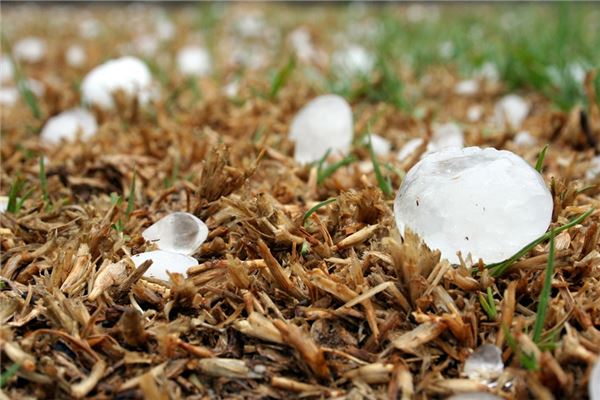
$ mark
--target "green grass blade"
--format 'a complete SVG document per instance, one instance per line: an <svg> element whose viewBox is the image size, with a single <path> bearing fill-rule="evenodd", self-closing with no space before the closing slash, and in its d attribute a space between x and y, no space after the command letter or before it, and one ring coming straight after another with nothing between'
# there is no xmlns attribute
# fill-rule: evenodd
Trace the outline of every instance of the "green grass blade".
<svg viewBox="0 0 600 400"><path fill-rule="evenodd" d="M393 193L390 182L384 178L383 174L382 174L380 166L375 153L372 147L370 130L369 128L368 141L368 147L371 159L373 165L374 173L375 173L378 185L382 191L386 196L391 197L392 193Z"/></svg>
<svg viewBox="0 0 600 400"><path fill-rule="evenodd" d="M540 294L537 310L533 334L533 340L536 344L540 342L549 300L554 272L555 248L555 234L552 229L550 232L550 245L546 273L542 290Z"/></svg>
<svg viewBox="0 0 600 400"><path fill-rule="evenodd" d="M272 99L274 99L282 88L286 85L285 84L291 75L296 66L296 62L295 57L290 57L290 58L287 64L277 72L272 81L269 96Z"/></svg>
<svg viewBox="0 0 600 400"><path fill-rule="evenodd" d="M509 267L522 257L528 253L537 245L549 239L552 231L549 231L544 234L527 245L520 250L514 255L506 260L497 263L487 264L486 268L490 270L493 277L501 276ZM588 217L596 209L590 208L589 210L575 218L566 224L553 230L555 236L556 235L580 223Z"/></svg>
<svg viewBox="0 0 600 400"><path fill-rule="evenodd" d="M25 182L18 176L11 186L9 190L9 196L7 207L7 212L15 214L18 212L17 205L18 205L17 198Z"/></svg>
<svg viewBox="0 0 600 400"><path fill-rule="evenodd" d="M127 208L126 209L125 216L128 218L130 214L134 209L135 205L135 196L136 176L136 172L134 171L133 177L132 181L128 198Z"/></svg>
<svg viewBox="0 0 600 400"><path fill-rule="evenodd" d="M543 168L543 162L549 145L547 143L542 150L538 155L538 156L535 167L536 171L541 172Z"/></svg>
<svg viewBox="0 0 600 400"><path fill-rule="evenodd" d="M4 387L9 380L17 373L20 368L20 366L18 363L14 363L5 370L0 376L0 388Z"/></svg>
<svg viewBox="0 0 600 400"><path fill-rule="evenodd" d="M45 163L44 158L42 155L39 160L39 173L40 187L42 192L42 196L43 200L47 203L49 200L49 196L47 184L47 178L45 170Z"/></svg>
<svg viewBox="0 0 600 400"><path fill-rule="evenodd" d="M317 184L319 185L323 183L323 182L340 168L351 164L358 159L353 155L349 155L343 159L326 167L323 170L321 162L318 169L317 178Z"/></svg>
<svg viewBox="0 0 600 400"><path fill-rule="evenodd" d="M308 210L304 215L303 219L303 223L305 224L312 214L321 208L336 201L338 199L334 198L330 198L317 204Z"/></svg>

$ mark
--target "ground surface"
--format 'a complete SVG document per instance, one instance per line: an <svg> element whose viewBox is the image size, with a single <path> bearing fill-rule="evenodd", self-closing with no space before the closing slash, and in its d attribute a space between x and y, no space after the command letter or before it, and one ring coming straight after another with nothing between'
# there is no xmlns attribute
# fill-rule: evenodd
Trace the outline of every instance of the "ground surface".
<svg viewBox="0 0 600 400"><path fill-rule="evenodd" d="M599 210L555 238L555 272L541 341L533 343L532 336L549 256L549 241L543 241L498 277L480 265L451 266L411 236L402 241L395 227L391 196L384 194L372 169L368 150L358 139L352 151L357 160L324 177L315 166L297 166L287 131L292 115L315 95L335 91L352 102L357 139L369 129L392 142L392 153L377 157L383 176L396 191L404 174L422 152L400 162L394 154L411 138L428 138L434 123L456 121L463 128L466 144L510 149L534 164L541 149L549 143L543 173L555 199L553 229L600 205L599 179L588 174L600 135L597 83L592 67L599 65L598 9L590 6L431 7L295 6L168 7L123 6L78 8L2 5L2 51L6 54L18 39L35 34L49 45L43 62L21 65L19 76L2 86L15 85L25 78L39 80L45 91L2 106L1 195L22 198L0 217L2 246L0 330L3 398L255 398L260 397L443 398L458 391L489 391L507 398L586 398L589 372L600 351L600 295ZM90 141L45 147L37 136L47 118L80 102L78 86L86 72L106 59L124 54L141 55L152 68L161 96L145 108L121 96L116 112L95 111L101 127ZM196 256L200 265L166 283L140 279L128 263L124 275L98 282L99 269L152 247L139 236L143 229L171 211L190 211L205 220L211 232ZM483 342L501 347L506 368L494 389L460 374L466 357ZM523 127L536 141L519 147L513 139L518 130L493 123L494 105L506 92L520 94L532 105ZM214 58L212 75L196 79L183 78L173 66L176 50L190 41L207 46ZM375 54L375 66L364 76L349 75L329 66L333 50L356 42ZM304 26L317 50L308 60L292 57L289 33ZM63 54L74 42L84 47L87 57L80 67L68 67ZM456 84L467 77L477 79L478 89L471 95L456 95ZM496 311L483 309L481 298L489 289ZM305 218L308 209L329 198L338 199ZM175 34L149 45L169 23ZM497 75L480 72L487 60L494 64ZM478 121L468 117L471 106L482 107Z"/></svg>

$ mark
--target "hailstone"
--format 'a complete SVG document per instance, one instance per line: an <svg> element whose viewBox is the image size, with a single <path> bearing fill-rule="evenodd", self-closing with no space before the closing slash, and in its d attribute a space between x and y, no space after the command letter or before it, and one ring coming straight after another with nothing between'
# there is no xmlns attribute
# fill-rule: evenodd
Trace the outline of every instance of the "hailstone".
<svg viewBox="0 0 600 400"><path fill-rule="evenodd" d="M366 75L370 73L375 64L375 57L363 47L358 45L351 45L334 53L332 59L333 67L339 72L352 75L357 74Z"/></svg>
<svg viewBox="0 0 600 400"><path fill-rule="evenodd" d="M144 239L150 242L156 243L159 249L167 251L189 255L193 254L206 239L208 235L208 228L205 223L190 213L180 212L174 212L164 217L143 231L142 235Z"/></svg>
<svg viewBox="0 0 600 400"><path fill-rule="evenodd" d="M41 132L40 137L43 142L50 144L55 144L59 143L64 139L69 141L75 139L80 132L82 139L87 139L95 134L97 130L97 123L93 114L82 108L73 108L48 119Z"/></svg>
<svg viewBox="0 0 600 400"><path fill-rule="evenodd" d="M177 65L180 72L185 75L198 76L203 76L209 74L211 70L211 56L205 48L198 46L186 46L179 50L177 57Z"/></svg>
<svg viewBox="0 0 600 400"><path fill-rule="evenodd" d="M45 57L46 51L46 46L45 42L41 39L37 37L27 37L20 40L14 45L13 49L13 53L16 59L26 62L31 63L36 63L41 61Z"/></svg>
<svg viewBox="0 0 600 400"><path fill-rule="evenodd" d="M161 250L156 250L137 254L131 257L137 269L144 261L152 259L153 263L143 275L167 281L169 280L169 276L167 272L185 274L189 268L198 265L198 261L194 258L187 255Z"/></svg>
<svg viewBox="0 0 600 400"><path fill-rule="evenodd" d="M498 125L503 126L507 126L512 129L516 129L520 128L523 122L529 113L530 107L529 103L521 97L517 95L512 94L504 97L495 105L495 120Z"/></svg>
<svg viewBox="0 0 600 400"><path fill-rule="evenodd" d="M84 103L91 104L95 104L103 108L109 109L114 107L113 94L120 89L130 96L136 96L138 100L142 104L148 102L152 96L152 77L149 68L140 60L134 57L127 56L117 59L110 60L96 67L89 72L84 79L81 86L82 96Z"/></svg>
<svg viewBox="0 0 600 400"><path fill-rule="evenodd" d="M503 261L545 232L551 221L553 206L552 197L541 175L524 160L512 152L490 148L469 147L463 149L449 148L427 155L408 172L395 198L394 209L397 226L402 235L407 227L420 235L430 248L440 250L443 257L455 263L460 262L455 252L460 251L465 258L469 252L475 260L480 258L487 263Z"/></svg>
<svg viewBox="0 0 600 400"><path fill-rule="evenodd" d="M312 100L300 110L291 123L289 137L295 141L295 148L294 159L300 163L308 163L320 160L330 149L334 153L348 154L352 143L353 130L352 111L350 106L344 98L330 94L320 96Z"/></svg>

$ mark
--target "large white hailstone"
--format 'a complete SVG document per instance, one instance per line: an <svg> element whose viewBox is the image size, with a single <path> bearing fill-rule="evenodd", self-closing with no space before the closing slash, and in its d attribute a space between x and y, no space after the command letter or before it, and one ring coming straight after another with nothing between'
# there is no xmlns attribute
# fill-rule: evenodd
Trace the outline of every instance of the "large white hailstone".
<svg viewBox="0 0 600 400"><path fill-rule="evenodd" d="M308 163L320 160L330 148L333 153L348 154L352 142L353 132L352 110L347 101L342 97L330 94L320 96L312 100L300 110L291 123L289 137L295 141L294 159L300 163Z"/></svg>
<svg viewBox="0 0 600 400"><path fill-rule="evenodd" d="M85 64L86 60L86 53L83 47L79 45L72 45L68 47L65 56L65 58L68 65L75 68L80 67Z"/></svg>
<svg viewBox="0 0 600 400"><path fill-rule="evenodd" d="M185 75L198 76L204 76L210 73L212 66L211 56L207 50L203 47L190 45L180 49L177 55L177 65L180 72Z"/></svg>
<svg viewBox="0 0 600 400"><path fill-rule="evenodd" d="M71 141L76 139L78 135L81 135L81 139L88 139L96 133L97 129L97 123L93 114L82 108L73 108L48 119L41 132L40 139L44 142L50 144L57 144L64 140Z"/></svg>
<svg viewBox="0 0 600 400"><path fill-rule="evenodd" d="M480 258L487 263L503 261L545 232L551 221L553 206L552 197L541 175L524 160L512 152L490 148L469 147L463 149L449 148L427 155L410 170L403 181L395 200L394 209L397 226L402 235L407 227L420 235L430 248L440 250L443 257L455 263L460 262L455 252L460 251L465 258L469 252L475 261Z"/></svg>
<svg viewBox="0 0 600 400"><path fill-rule="evenodd" d="M518 95L510 94L499 100L495 106L495 120L498 125L503 126L507 125L511 129L519 129L529 112L530 107L528 102Z"/></svg>
<svg viewBox="0 0 600 400"><path fill-rule="evenodd" d="M334 68L343 74L359 74L366 75L371 72L375 64L375 57L363 47L358 45L350 45L334 53L332 57L332 63Z"/></svg>
<svg viewBox="0 0 600 400"><path fill-rule="evenodd" d="M8 196L0 196L0 213L2 213L6 212L8 206L9 198Z"/></svg>
<svg viewBox="0 0 600 400"><path fill-rule="evenodd" d="M138 100L142 103L149 101L152 91L152 78L151 73L147 66L140 60L134 57L127 56L118 59L110 60L96 67L89 72L84 79L81 86L82 96L84 103L89 104L95 104L104 108L114 108L113 94L120 89L130 96L136 96Z"/></svg>
<svg viewBox="0 0 600 400"><path fill-rule="evenodd" d="M151 259L153 263L143 276L151 277L167 281L169 280L169 276L167 272L185 274L189 268L198 265L198 261L194 258L187 255L161 250L157 250L133 255L131 258L137 268L144 262Z"/></svg>
<svg viewBox="0 0 600 400"><path fill-rule="evenodd" d="M588 382L588 393L591 400L600 400L600 357L598 357L592 369Z"/></svg>
<svg viewBox="0 0 600 400"><path fill-rule="evenodd" d="M182 212L174 212L164 217L143 231L142 235L146 241L156 243L159 249L187 255L192 255L207 238L208 234L208 228L205 223L190 213Z"/></svg>
<svg viewBox="0 0 600 400"><path fill-rule="evenodd" d="M0 55L0 83L8 82L13 80L14 76L14 67L9 57L5 55Z"/></svg>
<svg viewBox="0 0 600 400"><path fill-rule="evenodd" d="M456 84L454 90L456 94L464 96L471 96L475 94L479 91L479 85L478 81L473 79L463 80Z"/></svg>
<svg viewBox="0 0 600 400"><path fill-rule="evenodd" d="M45 42L41 39L36 37L27 37L20 40L14 45L13 50L13 55L19 60L30 63L36 63L41 61L44 57L46 53L46 46Z"/></svg>
<svg viewBox="0 0 600 400"><path fill-rule="evenodd" d="M504 364L502 360L502 352L496 345L490 344L484 344L475 350L467 359L464 366L464 373L469 379L489 382L499 377L504 369Z"/></svg>
<svg viewBox="0 0 600 400"><path fill-rule="evenodd" d="M19 97L19 93L16 87L0 87L0 104L6 106L13 106L17 101Z"/></svg>

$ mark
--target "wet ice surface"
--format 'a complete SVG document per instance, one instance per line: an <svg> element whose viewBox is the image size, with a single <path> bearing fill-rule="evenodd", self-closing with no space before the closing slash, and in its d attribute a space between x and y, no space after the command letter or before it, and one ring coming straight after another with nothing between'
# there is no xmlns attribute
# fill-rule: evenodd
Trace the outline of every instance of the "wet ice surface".
<svg viewBox="0 0 600 400"><path fill-rule="evenodd" d="M153 263L143 276L151 277L167 281L169 281L169 276L167 272L178 273L185 275L190 267L198 265L198 261L194 258L186 255L162 250L158 250L137 254L131 257L137 269L144 261L152 259Z"/></svg>
<svg viewBox="0 0 600 400"><path fill-rule="evenodd" d="M545 232L551 220L553 205L552 197L540 174L524 160L512 152L490 148L469 147L464 149L450 148L427 155L408 172L396 196L394 207L396 222L401 235L407 227L420 235L430 248L440 250L443 257L454 263L460 262L455 252L460 251L465 258L470 252L474 260L481 258L487 263L503 261Z"/></svg>
<svg viewBox="0 0 600 400"><path fill-rule="evenodd" d="M475 350L467 359L464 366L464 374L470 379L482 381L489 381L497 378L503 371L504 367L501 350L496 346L492 344L484 344Z"/></svg>
<svg viewBox="0 0 600 400"><path fill-rule="evenodd" d="M323 95L312 100L300 110L291 123L289 137L295 141L294 159L300 163L308 163L320 160L330 148L333 154L348 154L352 142L353 132L352 110L345 99L336 95Z"/></svg>
<svg viewBox="0 0 600 400"><path fill-rule="evenodd" d="M55 144L60 143L62 139L70 141L75 139L79 133L82 139L86 139L94 135L97 130L97 123L94 116L89 112L82 108L73 108L48 119L41 132L40 138L44 143Z"/></svg>
<svg viewBox="0 0 600 400"><path fill-rule="evenodd" d="M588 383L588 389L590 400L600 400L600 357L598 357L590 374L590 377Z"/></svg>
<svg viewBox="0 0 600 400"><path fill-rule="evenodd" d="M146 229L142 233L144 239L157 245L159 249L172 252L188 255L193 254L206 239L208 235L208 229L205 223L193 215L185 212L174 212L162 218Z"/></svg>
<svg viewBox="0 0 600 400"><path fill-rule="evenodd" d="M152 96L152 77L149 68L140 60L134 57L127 56L117 59L110 60L92 69L84 78L81 85L82 97L83 102L87 104L95 104L104 108L110 108L114 107L113 94L117 91L121 90L128 95L137 97L138 101L143 104L148 102Z"/></svg>

